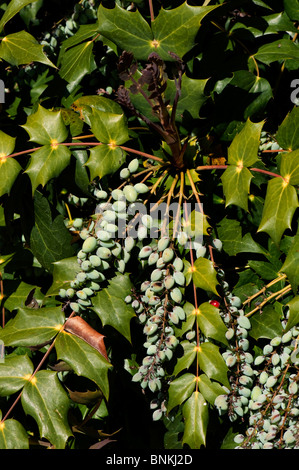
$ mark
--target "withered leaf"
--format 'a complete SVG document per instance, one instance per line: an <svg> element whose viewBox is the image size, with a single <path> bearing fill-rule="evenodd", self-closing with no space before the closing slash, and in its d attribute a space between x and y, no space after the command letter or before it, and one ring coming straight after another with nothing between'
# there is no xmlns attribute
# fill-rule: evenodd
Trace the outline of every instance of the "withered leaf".
<svg viewBox="0 0 299 470"><path fill-rule="evenodd" d="M105 359L109 361L107 354L106 349L104 342L104 336L98 332L92 327L83 319L79 316L75 316L68 319L65 324L65 331L69 332L82 339L99 352Z"/></svg>

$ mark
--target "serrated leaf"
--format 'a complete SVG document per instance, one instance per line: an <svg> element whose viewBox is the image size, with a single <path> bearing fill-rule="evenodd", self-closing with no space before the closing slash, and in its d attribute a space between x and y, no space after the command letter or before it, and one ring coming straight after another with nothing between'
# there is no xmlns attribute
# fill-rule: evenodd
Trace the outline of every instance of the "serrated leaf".
<svg viewBox="0 0 299 470"><path fill-rule="evenodd" d="M223 185L223 190L225 198L225 203L226 207L232 204L236 205L240 207L246 211L248 211L248 198L250 187L250 183L253 176L250 171L246 168L242 168L234 165L230 165L224 172L221 178Z"/></svg>
<svg viewBox="0 0 299 470"><path fill-rule="evenodd" d="M275 310L271 305L263 307L262 313L257 312L252 316L250 318L251 325L250 336L257 340L260 338L266 338L271 339L282 334L282 330L283 330L280 319L280 313Z"/></svg>
<svg viewBox="0 0 299 470"><path fill-rule="evenodd" d="M258 228L258 232L262 231L268 233L274 242L278 244L284 231L291 226L292 219L295 211L298 206L298 199L296 191L294 187L284 181L283 178L277 177L269 181L267 189L263 212L262 219Z"/></svg>
<svg viewBox="0 0 299 470"><path fill-rule="evenodd" d="M258 159L258 151L260 143L260 136L264 121L257 123L253 123L248 119L242 129L234 138L228 149L228 163L231 165L235 165L241 168L250 166L254 164Z"/></svg>
<svg viewBox="0 0 299 470"><path fill-rule="evenodd" d="M281 157L280 168L280 172L281 176L287 180L292 185L298 185L299 183L299 149L295 150L295 151L285 154L284 153Z"/></svg>
<svg viewBox="0 0 299 470"><path fill-rule="evenodd" d="M183 347L183 355L177 359L177 362L174 369L173 373L175 376L179 374L182 370L187 369L192 365L196 357L197 352L196 347L194 344L188 341L183 341L179 344Z"/></svg>
<svg viewBox="0 0 299 470"><path fill-rule="evenodd" d="M45 145L31 154L31 156L28 167L24 172L28 174L31 181L32 189L32 194L34 194L37 187L41 185L43 188L50 179L58 177L61 173L69 164L71 156L70 150L65 146L58 145L54 147L50 145Z"/></svg>
<svg viewBox="0 0 299 470"><path fill-rule="evenodd" d="M280 271L286 274L292 286L293 291L296 292L299 284L299 230L292 240L292 244L289 249L288 253L282 267L281 267Z"/></svg>
<svg viewBox="0 0 299 470"><path fill-rule="evenodd" d="M0 396L4 397L5 396L11 395L22 389L25 384L27 383L28 379L32 374L34 370L34 367L31 361L27 355L16 355L14 356L6 356L4 362L0 364Z"/></svg>
<svg viewBox="0 0 299 470"><path fill-rule="evenodd" d="M29 437L26 431L22 425L17 420L13 419L8 419L0 423L0 449L8 449L12 450L25 449L29 449Z"/></svg>
<svg viewBox="0 0 299 470"><path fill-rule="evenodd" d="M118 114L112 113L94 108L92 108L92 112L89 117L91 124L91 129L93 133L99 141L103 143L116 145L120 145L127 141L129 138L127 123L126 119L124 114Z"/></svg>
<svg viewBox="0 0 299 470"><path fill-rule="evenodd" d="M193 391L195 387L196 383L196 378L194 374L186 373L180 377L171 381L169 388L169 395L167 408L168 412L176 406L182 404L185 400L189 398Z"/></svg>
<svg viewBox="0 0 299 470"><path fill-rule="evenodd" d="M0 197L7 193L10 194L11 189L19 173L21 172L22 168L21 166L14 158L10 157L0 156L0 170L1 174L0 183Z"/></svg>
<svg viewBox="0 0 299 470"><path fill-rule="evenodd" d="M219 309L212 305L208 302L204 302L198 307L196 315L198 324L200 329L207 338L211 338L224 344L229 345L225 335L227 328L221 318L219 313Z"/></svg>
<svg viewBox="0 0 299 470"><path fill-rule="evenodd" d="M268 65L276 61L291 59L295 60L299 60L299 47L291 40L286 39L282 39L262 46L258 49L257 53L254 54L255 58L261 62Z"/></svg>
<svg viewBox="0 0 299 470"><path fill-rule="evenodd" d="M4 343L5 346L36 346L51 340L58 333L59 329L64 323L64 315L60 307L48 307L37 309L25 308L19 308L16 316L7 322L6 327L0 330L0 338Z"/></svg>
<svg viewBox="0 0 299 470"><path fill-rule="evenodd" d="M62 79L66 80L69 84L67 88L71 92L80 82L85 75L89 74L95 70L96 66L93 54L93 41L87 41L87 42L77 45L66 51L65 52L62 57L61 67L59 73Z"/></svg>
<svg viewBox="0 0 299 470"><path fill-rule="evenodd" d="M64 56L66 50L67 50L98 34L98 26L97 22L92 24L84 24L80 25L78 31L74 34L63 41L61 45L57 62L57 64L59 67Z"/></svg>
<svg viewBox="0 0 299 470"><path fill-rule="evenodd" d="M25 125L21 126L27 131L30 137L30 141L33 141L42 145L48 145L55 144L63 142L66 138L68 134L67 128L64 123L61 111L51 111L43 107L39 104L36 112L28 116L27 120Z"/></svg>
<svg viewBox="0 0 299 470"><path fill-rule="evenodd" d="M23 8L28 4L36 2L38 0L11 0L4 11L4 13L0 21L0 31L2 31L5 24Z"/></svg>
<svg viewBox="0 0 299 470"><path fill-rule="evenodd" d="M78 263L76 255L75 257L73 257L62 259L53 263L53 270L52 274L53 278L53 282L46 295L49 296L58 295L60 289L62 288L66 289L70 287L70 283L75 279L77 273L81 271L81 269Z"/></svg>
<svg viewBox="0 0 299 470"><path fill-rule="evenodd" d="M279 269L275 268L276 267L272 264L268 262L260 261L249 260L248 263L251 269L252 269L262 277L262 279L267 280L271 280L275 279L278 275L278 273Z"/></svg>
<svg viewBox="0 0 299 470"><path fill-rule="evenodd" d="M97 177L102 178L107 175L115 173L125 161L125 153L122 149L118 147L114 148L109 145L104 144L90 149L90 156L88 160L85 165L89 168L90 174L90 179L92 180Z"/></svg>
<svg viewBox="0 0 299 470"><path fill-rule="evenodd" d="M25 307L28 296L36 287L30 284L24 282L20 282L19 286L9 295L5 301L5 308L10 311L12 311L21 307Z"/></svg>
<svg viewBox="0 0 299 470"><path fill-rule="evenodd" d="M224 360L219 351L219 347L214 344L209 342L205 342L200 345L198 349L198 357L199 365L202 371L211 379L216 380L229 388L229 383L227 377L227 373L228 369L226 365Z"/></svg>
<svg viewBox="0 0 299 470"><path fill-rule="evenodd" d="M0 57L4 60L10 64L14 66L18 66L24 64L29 64L32 62L39 62L45 64L54 68L56 67L48 58L43 51L43 46L39 44L37 40L30 34L25 31L21 31L16 33L10 34L4 37L1 42L0 47Z"/></svg>
<svg viewBox="0 0 299 470"><path fill-rule="evenodd" d="M132 284L127 275L122 275L118 274L109 281L109 286L96 294L96 295L93 299L93 306L91 308L99 317L103 325L109 325L116 329L121 334L131 343L130 321L136 315L132 307L124 302L124 298L131 293Z"/></svg>
<svg viewBox="0 0 299 470"><path fill-rule="evenodd" d="M206 374L201 374L198 378L198 382L197 380L199 390L202 394L205 399L206 400L212 405L214 405L215 400L218 395L226 393L222 387L218 382L212 382L208 377Z"/></svg>
<svg viewBox="0 0 299 470"><path fill-rule="evenodd" d="M70 234L65 226L63 216L59 214L53 221L52 218L50 207L46 197L44 197L36 190L34 198L35 224L30 235L30 247L35 256L41 264L46 269L51 273L53 270L53 263L73 254L73 249L70 243L71 238Z"/></svg>
<svg viewBox="0 0 299 470"><path fill-rule="evenodd" d="M35 374L34 379L27 383L23 390L21 398L22 403L25 413L30 415L37 423L41 437L47 438L56 449L64 449L67 440L72 434L71 430L68 423L67 415L70 404L69 399L57 376L56 372L45 370L40 370Z"/></svg>
<svg viewBox="0 0 299 470"><path fill-rule="evenodd" d="M241 225L239 221L232 219L226 218L222 219L218 227L218 234L223 244L224 249L230 256L234 256L238 254L243 252L256 253L267 255L267 251L254 241L250 233L248 231L243 238Z"/></svg>
<svg viewBox="0 0 299 470"><path fill-rule="evenodd" d="M79 337L65 331L62 331L57 338L55 344L58 359L62 360L69 364L77 375L83 376L95 382L102 391L107 400L109 395L108 372L111 365L98 351L85 341Z"/></svg>
<svg viewBox="0 0 299 470"><path fill-rule="evenodd" d="M195 390L191 396L184 405L183 410L183 414L185 421L185 426L183 438L183 444L188 444L191 449L200 449L202 445L205 446L206 442L206 434L208 425L209 417L209 413L207 404L205 399L201 393Z"/></svg>
<svg viewBox="0 0 299 470"><path fill-rule="evenodd" d="M216 287L219 283L217 279L217 274L212 262L205 258L198 258L195 262L193 267L195 271L192 271L192 278L195 285L197 287L207 291L214 292L217 296L218 294Z"/></svg>
<svg viewBox="0 0 299 470"><path fill-rule="evenodd" d="M276 135L276 139L278 143L283 149L288 150L295 150L299 148L299 107L294 107L292 111L288 114L278 128L278 130Z"/></svg>
<svg viewBox="0 0 299 470"><path fill-rule="evenodd" d="M72 108L76 111L80 113L81 117L83 117L85 122L91 127L90 117L94 109L101 111L105 113L116 114L123 115L123 110L119 104L114 101L103 96L93 95L83 96L76 99L72 105Z"/></svg>
<svg viewBox="0 0 299 470"><path fill-rule="evenodd" d="M299 11L298 0L284 0L283 5L284 3L284 8L288 15L291 20L295 21L299 21Z"/></svg>
<svg viewBox="0 0 299 470"><path fill-rule="evenodd" d="M100 5L98 12L99 32L116 44L122 49L132 51L136 59L146 59L151 52L157 52L163 60L173 60L168 51L170 51L182 57L193 47L195 38L199 28L202 19L217 6L210 6L194 7L190 6L185 2L180 6L171 10L165 10L161 8L157 17L151 24L151 27L138 11L130 12L120 7L116 4L114 9L107 9Z"/></svg>
<svg viewBox="0 0 299 470"><path fill-rule="evenodd" d="M289 315L286 327L285 328L285 332L289 330L293 327L299 324L299 296L296 296L292 299L286 304L289 308Z"/></svg>

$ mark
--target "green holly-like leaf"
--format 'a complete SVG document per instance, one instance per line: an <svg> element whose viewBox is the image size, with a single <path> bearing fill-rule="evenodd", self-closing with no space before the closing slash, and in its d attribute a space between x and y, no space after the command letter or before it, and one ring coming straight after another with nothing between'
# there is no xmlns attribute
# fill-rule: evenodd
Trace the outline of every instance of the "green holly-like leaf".
<svg viewBox="0 0 299 470"><path fill-rule="evenodd" d="M282 40L275 41L265 45L261 46L255 54L255 58L261 62L268 65L275 61L291 59L295 60L299 60L299 47L292 40L284 39L280 39Z"/></svg>
<svg viewBox="0 0 299 470"><path fill-rule="evenodd" d="M217 6L208 6L194 7L190 6L185 2L180 6L171 10L164 10L162 7L157 17L150 26L138 11L130 12L116 5L114 9L107 9L100 5L98 13L99 30L101 34L109 39L116 44L122 49L132 51L136 59L146 59L151 52L157 52L163 60L173 60L168 51L175 53L178 57L182 57L193 47L196 35L199 29L201 21L205 16Z"/></svg>
<svg viewBox="0 0 299 470"><path fill-rule="evenodd" d="M101 390L107 400L109 395L108 372L111 365L98 351L82 339L63 330L58 336L55 345L58 359L60 359L64 361L72 367L76 374L86 377L95 382Z"/></svg>
<svg viewBox="0 0 299 470"><path fill-rule="evenodd" d="M182 370L187 369L192 365L196 357L197 351L196 346L192 343L186 340L187 341L183 341L179 344L183 347L183 356L179 357L175 366L173 373L175 376L179 374Z"/></svg>
<svg viewBox="0 0 299 470"><path fill-rule="evenodd" d="M67 88L71 92L78 84L86 74L89 74L95 70L96 66L93 53L93 41L88 41L81 44L75 46L65 52L62 57L62 62L61 67L59 73L62 79L66 80L69 84Z"/></svg>
<svg viewBox="0 0 299 470"><path fill-rule="evenodd" d="M8 449L12 450L25 449L29 449L29 438L27 433L23 426L17 420L13 419L8 419L0 423L0 449Z"/></svg>
<svg viewBox="0 0 299 470"><path fill-rule="evenodd" d="M267 255L267 251L254 241L251 234L249 232L242 236L242 230L240 222L233 219L223 218L218 227L218 233L219 237L222 241L224 250L231 256L235 256L239 253L246 252L251 253L258 253L262 254Z"/></svg>
<svg viewBox="0 0 299 470"><path fill-rule="evenodd" d="M280 172L281 176L287 180L291 185L298 185L299 183L299 149L295 150L295 151L285 154L282 155L280 165Z"/></svg>
<svg viewBox="0 0 299 470"><path fill-rule="evenodd" d="M198 359L201 370L211 379L217 380L225 386L229 387L229 383L227 377L227 373L228 369L226 365L224 360L219 351L219 347L214 344L209 342L206 342L201 344L198 348Z"/></svg>
<svg viewBox="0 0 299 470"><path fill-rule="evenodd" d="M39 44L37 40L31 35L25 31L21 31L16 33L10 34L4 37L1 42L0 47L0 57L4 60L10 64L14 66L18 66L24 64L28 64L32 62L39 62L45 64L54 68L56 67L48 58L43 51L43 46Z"/></svg>
<svg viewBox="0 0 299 470"><path fill-rule="evenodd" d="M208 302L203 302L198 308L196 314L198 324L200 329L207 338L212 338L224 344L229 345L225 335L227 328L221 318L219 313L219 309L212 305Z"/></svg>
<svg viewBox="0 0 299 470"><path fill-rule="evenodd" d="M260 136L261 132L264 122L254 123L248 119L242 129L234 138L228 149L228 163L231 165L235 165L240 168L240 170L244 167L252 166L258 159L258 151L260 143Z"/></svg>
<svg viewBox="0 0 299 470"><path fill-rule="evenodd" d="M246 211L248 210L248 198L250 187L250 183L253 176L250 171L246 168L242 168L234 165L230 165L225 171L222 176L221 180L223 184L223 190L225 198L225 203L226 207L232 204L236 205L240 207Z"/></svg>
<svg viewBox="0 0 299 470"><path fill-rule="evenodd" d="M193 391L195 387L196 383L196 378L193 374L187 373L180 377L171 381L169 389L169 396L167 408L168 412L176 406L182 404L185 400L189 398Z"/></svg>
<svg viewBox="0 0 299 470"><path fill-rule="evenodd" d="M132 285L128 275L117 274L114 278L109 281L109 286L96 294L96 295L93 299L93 305L91 308L99 317L103 325L109 325L116 329L120 333L131 343L130 321L136 315L132 307L124 302L124 298L131 293Z"/></svg>
<svg viewBox="0 0 299 470"><path fill-rule="evenodd" d="M50 272L53 272L53 263L74 254L73 249L70 243L71 239L71 235L70 234L65 226L63 216L61 215L56 216L53 221L52 218L50 207L46 197L43 197L37 190L34 197L34 204L35 224L30 235L30 248L42 266Z"/></svg>
<svg viewBox="0 0 299 470"><path fill-rule="evenodd" d="M290 19L294 21L299 21L299 14L298 1L296 0L284 0L284 8Z"/></svg>
<svg viewBox="0 0 299 470"><path fill-rule="evenodd" d="M13 153L15 146L15 138L12 137L6 134L2 131L0 131L0 169L1 173L0 184L0 197L7 193L9 194L12 187L18 175L22 169L20 165L15 159L7 156Z"/></svg>
<svg viewBox="0 0 299 470"><path fill-rule="evenodd" d="M205 258L198 258L195 262L193 268L191 266L192 274L192 278L195 286L204 290L212 292L218 295L216 287L219 283L217 279L217 274L214 268L212 261Z"/></svg>
<svg viewBox="0 0 299 470"><path fill-rule="evenodd" d="M277 336L281 335L283 330L280 319L280 312L276 311L272 306L268 305L263 308L262 313L258 311L250 319L251 325L250 336L257 340L261 338L265 338L272 339Z"/></svg>
<svg viewBox="0 0 299 470"><path fill-rule="evenodd" d="M280 271L286 274L292 286L293 291L296 292L299 284L299 230L292 241L291 247L290 247L286 258Z"/></svg>
<svg viewBox="0 0 299 470"><path fill-rule="evenodd" d="M5 24L23 8L28 4L36 2L38 0L11 0L7 6L4 11L4 13L0 21L0 31L2 31Z"/></svg>
<svg viewBox="0 0 299 470"><path fill-rule="evenodd" d="M287 324L285 328L285 331L287 331L293 327L299 324L299 296L296 296L288 302L287 305L289 308L289 315Z"/></svg>
<svg viewBox="0 0 299 470"><path fill-rule="evenodd" d="M119 104L114 101L103 96L93 95L83 96L76 99L72 105L73 109L81 114L87 124L91 126L90 116L96 114L93 114L93 110L97 110L109 114L115 115L119 115L123 116L123 110ZM121 120L120 118L119 124ZM125 120L122 121L125 122Z"/></svg>
<svg viewBox="0 0 299 470"><path fill-rule="evenodd" d="M81 270L76 257L72 257L60 260L53 263L53 282L46 295L49 296L58 295L60 289L62 288L66 289L70 287L70 284L74 279L77 273Z"/></svg>
<svg viewBox="0 0 299 470"><path fill-rule="evenodd" d="M125 161L125 153L122 149L118 147L114 148L109 145L103 144L104 145L93 147L95 148L90 149L90 156L88 160L85 165L89 168L90 174L90 179L92 180L97 177L102 178L107 175L115 173Z"/></svg>
<svg viewBox="0 0 299 470"><path fill-rule="evenodd" d="M199 119L199 112L202 106L208 98L208 96L204 94L205 87L209 79L194 79L190 78L184 73L182 77L181 91L181 95L177 105L176 118L177 121L181 121L184 115L185 114L190 115L194 119ZM175 81L171 80L168 80L167 85L165 92L165 99L170 101L170 106L176 94L176 88Z"/></svg>
<svg viewBox="0 0 299 470"><path fill-rule="evenodd" d="M37 423L41 437L47 438L56 449L64 449L67 439L72 436L72 432L69 426L67 416L68 410L70 405L70 401L55 372L47 370L40 370L35 375L33 379L27 383L23 390L21 398L22 403L25 413L30 415Z"/></svg>
<svg viewBox="0 0 299 470"><path fill-rule="evenodd" d="M274 242L278 244L284 231L291 226L292 219L295 211L298 206L298 197L295 188L289 184L282 178L276 177L269 181L267 189L263 212L262 219L258 228L258 232L262 231L268 233Z"/></svg>
<svg viewBox="0 0 299 470"><path fill-rule="evenodd" d="M183 438L183 444L188 444L191 449L200 449L201 445L205 446L206 442L206 435L208 424L209 419L209 415L208 406L205 399L201 393L196 390L187 401L184 405L183 410L183 414L185 421L185 426Z"/></svg>
<svg viewBox="0 0 299 470"><path fill-rule="evenodd" d="M68 134L67 128L64 123L61 111L51 111L45 108L38 104L38 108L36 112L28 116L26 124L22 126L28 133L30 137L30 141L32 141L42 145L51 145L55 148L56 144L63 142L66 138Z"/></svg>
<svg viewBox="0 0 299 470"><path fill-rule="evenodd" d="M58 176L68 165L70 161L71 155L69 148L61 145L45 145L31 154L31 156L28 167L24 172L28 174L31 181L32 189L32 194L34 194L37 187L40 185L44 187L49 180Z"/></svg>
<svg viewBox="0 0 299 470"><path fill-rule="evenodd" d="M115 145L120 145L127 141L129 138L127 123L126 119L124 114L118 114L100 110L92 107L92 112L89 117L91 124L91 129L94 134L99 141L103 143Z"/></svg>
<svg viewBox="0 0 299 470"><path fill-rule="evenodd" d="M9 295L5 301L5 308L12 312L12 311L21 307L26 307L25 303L27 299L29 294L35 289L34 298L38 297L36 296L42 297L42 294L36 292L40 291L40 288L30 284L21 281L17 288L15 288L13 292Z"/></svg>
<svg viewBox="0 0 299 470"><path fill-rule="evenodd" d="M197 380L199 390L202 394L205 399L212 405L214 405L215 400L218 395L226 393L223 387L217 382L212 382L208 377L206 374L201 374L198 378L198 382Z"/></svg>
<svg viewBox="0 0 299 470"><path fill-rule="evenodd" d="M34 367L31 361L27 355L17 355L13 356L6 356L4 362L0 364L0 396L4 396L13 394L22 389L27 382L29 377L33 374Z"/></svg>
<svg viewBox="0 0 299 470"><path fill-rule="evenodd" d="M4 343L5 346L36 346L49 341L58 333L59 329L64 323L64 315L60 307L48 307L36 309L29 308L23 307L25 308L19 308L17 315L6 324L5 328L0 329L0 338Z"/></svg>
<svg viewBox="0 0 299 470"><path fill-rule="evenodd" d="M290 114L289 112L279 127L276 135L276 139L278 143L283 149L288 150L295 150L299 148L299 107L294 107Z"/></svg>

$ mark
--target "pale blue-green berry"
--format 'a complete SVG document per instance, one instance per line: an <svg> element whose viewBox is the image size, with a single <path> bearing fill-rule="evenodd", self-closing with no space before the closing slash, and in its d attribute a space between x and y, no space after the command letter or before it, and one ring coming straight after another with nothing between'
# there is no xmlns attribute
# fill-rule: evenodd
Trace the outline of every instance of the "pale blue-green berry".
<svg viewBox="0 0 299 470"><path fill-rule="evenodd" d="M165 275L164 282L165 288L169 290L173 287L175 283L174 279L172 275L167 275L166 277Z"/></svg>
<svg viewBox="0 0 299 470"><path fill-rule="evenodd" d="M192 341L192 339L194 339L196 334L194 330L190 331L186 333L186 338L188 341Z"/></svg>
<svg viewBox="0 0 299 470"><path fill-rule="evenodd" d="M227 411L228 409L228 402L227 395L218 395L215 400L214 402L214 406L220 411Z"/></svg>
<svg viewBox="0 0 299 470"><path fill-rule="evenodd" d="M236 435L234 438L234 442L239 444L243 442L245 438L244 435L240 434Z"/></svg>
<svg viewBox="0 0 299 470"><path fill-rule="evenodd" d="M71 302L70 305L71 310L75 312L75 313L79 313L80 311L80 305L76 302Z"/></svg>
<svg viewBox="0 0 299 470"><path fill-rule="evenodd" d="M75 294L75 290L72 288L68 288L66 291L66 295L68 298L72 298Z"/></svg>
<svg viewBox="0 0 299 470"><path fill-rule="evenodd" d="M95 254L103 260L105 260L109 259L112 255L111 250L109 248L101 246L101 247L98 248Z"/></svg>
<svg viewBox="0 0 299 470"><path fill-rule="evenodd" d="M264 355L268 355L272 353L273 351L273 346L269 345L271 344L266 344L268 345L265 345L263 349L263 353Z"/></svg>
<svg viewBox="0 0 299 470"><path fill-rule="evenodd" d="M239 380L240 384L246 386L250 386L248 387L252 386L253 382L252 378L248 376L242 375L239 378Z"/></svg>
<svg viewBox="0 0 299 470"><path fill-rule="evenodd" d="M164 236L159 239L157 247L158 251L163 251L167 248L168 248L170 242L170 238L166 236Z"/></svg>
<svg viewBox="0 0 299 470"><path fill-rule="evenodd" d="M89 297L93 295L93 290L91 288L87 287L86 287L81 290Z"/></svg>
<svg viewBox="0 0 299 470"><path fill-rule="evenodd" d="M271 363L272 361L273 366L277 366L280 362L280 357L278 353L274 353L271 358Z"/></svg>
<svg viewBox="0 0 299 470"><path fill-rule="evenodd" d="M166 358L170 361L172 359L173 355L173 353L171 349L167 347L168 348L164 348L166 349L164 350Z"/></svg>
<svg viewBox="0 0 299 470"><path fill-rule="evenodd" d="M83 283L86 279L87 276L85 272L81 272L77 274L76 279L77 279L79 283Z"/></svg>
<svg viewBox="0 0 299 470"><path fill-rule="evenodd" d="M82 247L82 251L86 253L90 253L94 251L96 249L97 245L97 239L91 236L84 240Z"/></svg>
<svg viewBox="0 0 299 470"><path fill-rule="evenodd" d="M157 346L155 345L150 345L147 350L147 354L149 355L153 355L156 354L157 350Z"/></svg>
<svg viewBox="0 0 299 470"><path fill-rule="evenodd" d="M247 398L249 398L251 395L251 390L249 388L242 386L240 388L239 386L238 393L241 395Z"/></svg>
<svg viewBox="0 0 299 470"><path fill-rule="evenodd" d="M139 161L136 157L136 159L134 159L128 164L128 168L130 172L131 173L135 173L138 169L139 165Z"/></svg>
<svg viewBox="0 0 299 470"><path fill-rule="evenodd" d="M238 342L239 347L242 349L244 350L242 351L247 351L249 348L249 344L250 346L249 340L246 338L241 338Z"/></svg>
<svg viewBox="0 0 299 470"><path fill-rule="evenodd" d="M142 183L138 183L134 185L134 188L138 194L144 194L148 192L149 190L148 186L146 184Z"/></svg>
<svg viewBox="0 0 299 470"><path fill-rule="evenodd" d="M139 253L138 257L141 259L146 258L148 258L151 253L152 253L152 249L150 245L146 246L142 247L142 248Z"/></svg>
<svg viewBox="0 0 299 470"><path fill-rule="evenodd" d="M179 303L178 304L182 302L182 293L179 288L175 287L170 292L170 296L175 303Z"/></svg>
<svg viewBox="0 0 299 470"><path fill-rule="evenodd" d="M151 284L151 287L155 293L161 292L164 288L164 286L163 282L159 281L156 281Z"/></svg>
<svg viewBox="0 0 299 470"><path fill-rule="evenodd" d="M227 340L231 340L234 336L235 332L233 328L229 328L226 332L225 335L227 339Z"/></svg>
<svg viewBox="0 0 299 470"><path fill-rule="evenodd" d="M147 229L144 225L140 225L137 230L137 236L140 241L144 240L147 236Z"/></svg>
<svg viewBox="0 0 299 470"><path fill-rule="evenodd" d="M166 263L170 262L173 258L174 256L174 252L172 248L168 247L163 251L162 256L163 262Z"/></svg>
<svg viewBox="0 0 299 470"><path fill-rule="evenodd" d="M102 288L101 287L97 282L91 281L90 282L90 288L94 291L98 291Z"/></svg>
<svg viewBox="0 0 299 470"><path fill-rule="evenodd" d="M87 294L82 290L78 290L76 294L79 299L86 300L87 298Z"/></svg>
<svg viewBox="0 0 299 470"><path fill-rule="evenodd" d="M177 256L173 262L173 266L176 272L177 271L183 271L184 268L184 264L182 259L178 257Z"/></svg>
<svg viewBox="0 0 299 470"><path fill-rule="evenodd" d="M262 389L260 387L257 386L253 387L253 388L251 392L251 398L254 402L255 401L259 398L262 393Z"/></svg>
<svg viewBox="0 0 299 470"><path fill-rule="evenodd" d="M83 260L86 259L87 255L87 253L86 253L81 250L77 253L77 257L79 260Z"/></svg>
<svg viewBox="0 0 299 470"><path fill-rule="evenodd" d="M187 243L188 239L188 235L184 232L180 232L177 237L178 243L181 245L185 245Z"/></svg>
<svg viewBox="0 0 299 470"><path fill-rule="evenodd" d="M165 265L164 261L162 257L160 257L157 259L156 266L157 268L161 268L165 267Z"/></svg>
<svg viewBox="0 0 299 470"><path fill-rule="evenodd" d="M173 312L169 312L168 316L169 316L170 321L175 324L175 325L179 323L179 318L177 314L175 313L177 312L171 311Z"/></svg>
<svg viewBox="0 0 299 470"><path fill-rule="evenodd" d="M125 198L123 191L120 189L116 189L111 192L112 199L113 198L115 200L124 200Z"/></svg>
<svg viewBox="0 0 299 470"><path fill-rule="evenodd" d="M242 327L240 328L246 328L244 329L249 330L251 328L251 324L249 319L245 316L239 316L237 319L238 324Z"/></svg>
<svg viewBox="0 0 299 470"><path fill-rule="evenodd" d="M292 395L297 393L298 391L298 386L296 382L291 382L288 388L288 392Z"/></svg>
<svg viewBox="0 0 299 470"><path fill-rule="evenodd" d="M271 338L270 345L276 347L280 345L281 343L281 338L280 336L276 336L278 337L274 337L272 340Z"/></svg>
<svg viewBox="0 0 299 470"><path fill-rule="evenodd" d="M130 170L127 168L123 168L120 172L120 177L121 179L125 179L129 178L130 174Z"/></svg>
<svg viewBox="0 0 299 470"><path fill-rule="evenodd" d="M178 345L179 341L176 337L177 336L171 335L166 338L165 342L168 348L174 348Z"/></svg>
<svg viewBox="0 0 299 470"><path fill-rule="evenodd" d="M141 219L142 223L146 228L150 229L152 227L153 223L153 219L150 215L144 214L146 215L143 215Z"/></svg>
<svg viewBox="0 0 299 470"><path fill-rule="evenodd" d="M134 202L137 200L138 194L136 190L133 186L129 185L126 185L123 189L123 193L128 202Z"/></svg>
<svg viewBox="0 0 299 470"><path fill-rule="evenodd" d="M237 296L232 296L230 299L230 304L233 306L238 308L241 307L242 303L240 298ZM238 317L241 318L248 318L246 317ZM245 327L242 325L241 325L241 326ZM247 329L249 329L248 327Z"/></svg>
<svg viewBox="0 0 299 470"><path fill-rule="evenodd" d="M103 190L95 190L94 194L96 198L101 199L106 199L108 196L107 192Z"/></svg>
<svg viewBox="0 0 299 470"><path fill-rule="evenodd" d="M204 246L200 246L202 247L198 247L196 250L196 257L197 259L205 256L206 252L206 247Z"/></svg>
<svg viewBox="0 0 299 470"><path fill-rule="evenodd" d="M265 384L266 383L269 376L268 375L266 371L262 371L259 377L259 380L261 384Z"/></svg>
<svg viewBox="0 0 299 470"><path fill-rule="evenodd" d="M117 257L121 254L122 250L122 249L121 245L117 242L116 242L115 246L112 250L111 248L111 253L116 257Z"/></svg>
<svg viewBox="0 0 299 470"><path fill-rule="evenodd" d="M183 321L184 319L185 321L186 316L185 312L183 308L179 306L174 306L173 311L177 315L179 319Z"/></svg>
<svg viewBox="0 0 299 470"><path fill-rule="evenodd" d="M175 271L173 274L174 281L180 286L184 286L186 280L184 275L183 272L179 271Z"/></svg>
<svg viewBox="0 0 299 470"><path fill-rule="evenodd" d="M150 298L149 299L148 304L152 306L159 304L161 302L160 297L159 297L155 295Z"/></svg>
<svg viewBox="0 0 299 470"><path fill-rule="evenodd" d="M117 212L124 212L126 209L126 202L122 200L116 200L112 205L112 209Z"/></svg>
<svg viewBox="0 0 299 470"><path fill-rule="evenodd" d="M265 384L265 386L268 388L273 388L277 381L277 377L273 376L269 376Z"/></svg>
<svg viewBox="0 0 299 470"><path fill-rule="evenodd" d="M156 268L156 269L153 270L150 277L151 279L151 281L156 281L161 280L162 276L163 278L163 273L161 269Z"/></svg>
<svg viewBox="0 0 299 470"><path fill-rule="evenodd" d="M59 295L61 298L65 298L67 294L66 295L66 290L64 289L60 289L59 291Z"/></svg>
<svg viewBox="0 0 299 470"><path fill-rule="evenodd" d="M81 229L80 235L79 233L81 239L85 240L89 237L89 233L90 233L88 229L83 229L82 231Z"/></svg>
<svg viewBox="0 0 299 470"><path fill-rule="evenodd" d="M230 355L232 356L228 356L225 362L228 367L232 367L236 364L237 360L236 356Z"/></svg>
<svg viewBox="0 0 299 470"><path fill-rule="evenodd" d="M73 226L74 228L81 229L81 228L83 224L83 220L81 218L77 218L73 220Z"/></svg>
<svg viewBox="0 0 299 470"><path fill-rule="evenodd" d="M219 251L223 250L222 249L222 244L221 240L217 239L213 239L213 243L215 248Z"/></svg>
<svg viewBox="0 0 299 470"><path fill-rule="evenodd" d="M148 264L151 265L156 264L156 263L159 258L159 254L156 252L152 252L149 257L148 260Z"/></svg>
<svg viewBox="0 0 299 470"><path fill-rule="evenodd" d="M290 430L289 429L285 431L283 435L283 438L286 444L291 444L295 442L296 440L296 438Z"/></svg>
<svg viewBox="0 0 299 470"><path fill-rule="evenodd" d="M157 421L161 419L163 415L162 410L160 409L158 409L154 411L152 417L153 421Z"/></svg>
<svg viewBox="0 0 299 470"><path fill-rule="evenodd" d="M96 255L91 255L89 258L90 264L91 262L92 267L97 267L101 266L102 262L102 260Z"/></svg>
<svg viewBox="0 0 299 470"><path fill-rule="evenodd" d="M258 366L259 365L263 363L265 361L265 357L262 355L257 356L254 360L254 365Z"/></svg>
<svg viewBox="0 0 299 470"><path fill-rule="evenodd" d="M83 271L87 271L89 270L91 266L91 262L88 260L84 260L81 264L81 268Z"/></svg>
<svg viewBox="0 0 299 470"><path fill-rule="evenodd" d="M292 331L290 330L284 334L281 339L282 341L282 343L289 343L287 342L291 341L292 337Z"/></svg>

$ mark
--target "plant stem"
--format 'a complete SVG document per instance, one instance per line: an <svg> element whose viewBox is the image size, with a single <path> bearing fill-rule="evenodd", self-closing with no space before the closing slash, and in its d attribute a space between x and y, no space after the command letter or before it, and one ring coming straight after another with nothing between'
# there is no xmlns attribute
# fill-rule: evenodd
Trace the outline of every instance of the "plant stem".
<svg viewBox="0 0 299 470"><path fill-rule="evenodd" d="M149 4L149 8L150 12L151 21L154 21L154 13L152 0L148 0Z"/></svg>

